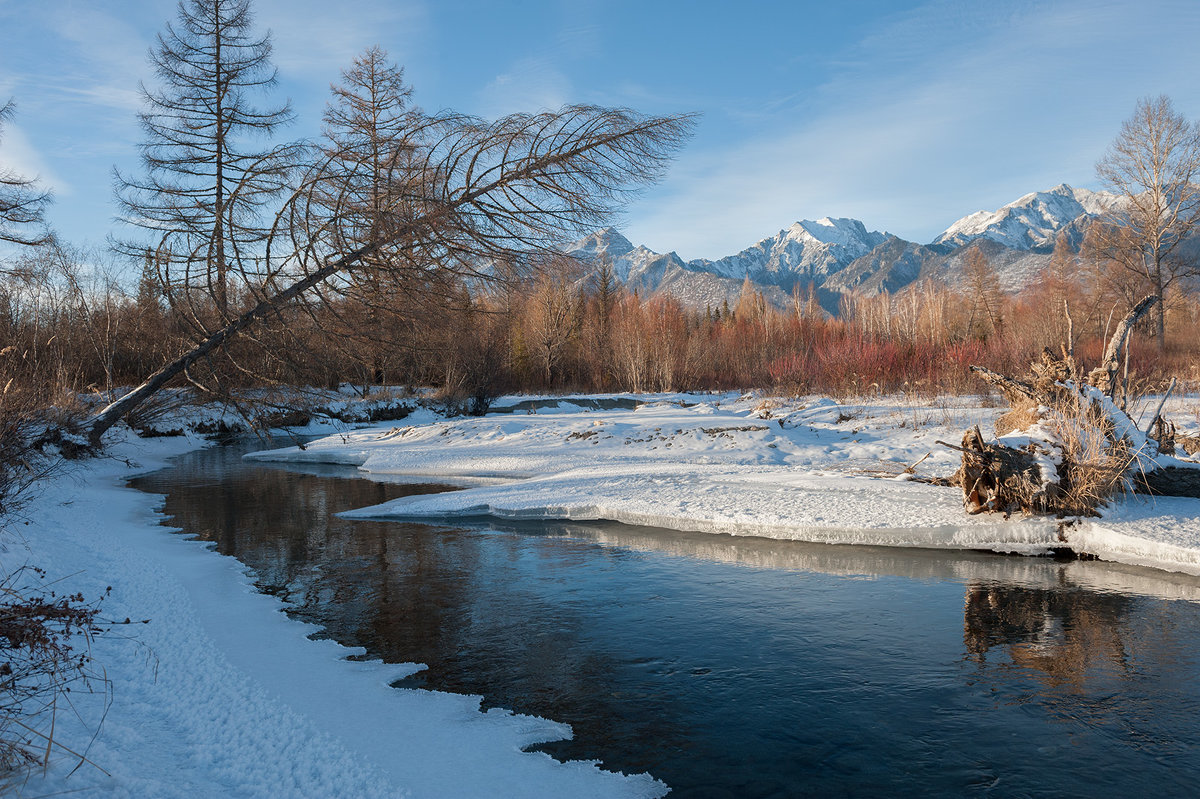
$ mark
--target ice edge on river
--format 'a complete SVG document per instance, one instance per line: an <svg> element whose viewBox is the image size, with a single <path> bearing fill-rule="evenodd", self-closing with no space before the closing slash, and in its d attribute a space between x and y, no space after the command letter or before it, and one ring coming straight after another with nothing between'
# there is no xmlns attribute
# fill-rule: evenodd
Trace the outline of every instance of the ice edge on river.
<svg viewBox="0 0 1200 799"><path fill-rule="evenodd" d="M999 412L965 400L958 406L923 410L903 404L841 405L827 399L770 403L730 395L701 402L660 401L637 408L600 411L565 402L533 414L451 420L421 419L410 425L372 428L343 433L297 447L247 455L261 461L353 464L369 476L405 477L471 486L464 491L408 497L342 514L357 519L447 520L486 516L510 519L604 520L689 531L825 543L978 550L1036 555L1064 549L1128 564L1200 575L1200 501L1129 496L1106 509L1102 517L1061 524L1057 519L965 515L959 492L906 480L903 467L925 457L924 468L934 474L954 471L955 455L933 442L969 424L989 422Z"/></svg>

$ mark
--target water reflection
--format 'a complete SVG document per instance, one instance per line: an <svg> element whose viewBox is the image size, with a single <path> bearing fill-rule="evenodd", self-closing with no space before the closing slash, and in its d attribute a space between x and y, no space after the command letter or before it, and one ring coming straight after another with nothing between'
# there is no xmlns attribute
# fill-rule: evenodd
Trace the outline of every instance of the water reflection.
<svg viewBox="0 0 1200 799"><path fill-rule="evenodd" d="M1200 638L1200 581L1130 567L962 553L802 544L597 524L479 524L462 528L340 520L332 513L434 489L336 478L345 469L308 466L295 471L242 462L229 450L191 455L177 469L137 481L141 489L170 492L165 508L177 524L251 566L262 589L281 594L328 636L393 662L419 661L430 667L402 684L479 694L490 704L567 721L576 739L542 747L559 757L600 759L611 769L649 771L675 788L675 796L1077 794L1084 783L1092 795L1185 791L1199 762L1186 745L1200 733L1200 672L1192 652Z"/></svg>
<svg viewBox="0 0 1200 799"><path fill-rule="evenodd" d="M1128 615L1134 608L1133 598L1117 594L1096 594L1075 590L1068 586L1058 589L1016 588L1004 584L974 583L968 585L965 609L964 641L969 658L982 664L993 647L1004 647L1011 662L1042 672L1052 685L1081 684L1095 669L1124 668L1130 655L1124 634Z"/></svg>

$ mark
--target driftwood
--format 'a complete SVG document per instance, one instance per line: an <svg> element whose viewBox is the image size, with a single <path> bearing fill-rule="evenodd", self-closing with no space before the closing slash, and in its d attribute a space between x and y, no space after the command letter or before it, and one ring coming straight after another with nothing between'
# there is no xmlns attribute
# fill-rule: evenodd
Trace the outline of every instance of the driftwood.
<svg viewBox="0 0 1200 799"><path fill-rule="evenodd" d="M977 426L963 434L962 447L954 447L944 442L938 442L962 452L962 465L951 482L961 486L964 494L964 504L969 513L974 514L987 511L1009 513L1022 510L1031 503L1030 487L1039 482L1040 472L1036 460L1030 453L985 442Z"/></svg>
<svg viewBox="0 0 1200 799"><path fill-rule="evenodd" d="M1133 480L1135 489L1139 492L1155 495L1194 498L1200 498L1200 468L1167 466L1149 471L1136 473Z"/></svg>
<svg viewBox="0 0 1200 799"><path fill-rule="evenodd" d="M1061 357L1046 348L1025 381L973 365L970 371L1001 391L1011 408L995 422L997 436L1028 432L1029 436L1013 436L1004 441L986 442L977 427L967 431L960 446L941 443L962 453L961 466L949 482L962 488L965 508L972 513L986 512L1091 515L1110 496L1124 488L1162 495L1200 498L1200 465L1170 458L1176 447L1175 427L1161 418L1161 402L1143 432L1114 400L1118 386L1117 376L1132 326L1154 305L1158 298L1149 295L1120 320L1106 348L1103 362L1081 379L1071 348L1064 345ZM1190 454L1200 442L1180 438L1180 446Z"/></svg>

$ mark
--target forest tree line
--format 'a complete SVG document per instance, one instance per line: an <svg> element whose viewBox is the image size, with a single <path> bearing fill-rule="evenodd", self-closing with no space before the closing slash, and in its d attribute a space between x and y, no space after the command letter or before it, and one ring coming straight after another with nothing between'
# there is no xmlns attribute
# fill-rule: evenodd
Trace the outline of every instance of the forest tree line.
<svg viewBox="0 0 1200 799"><path fill-rule="evenodd" d="M1086 245L1080 254L1061 243L1044 272L1022 292L1006 294L980 251L969 253L962 281L954 287L927 279L894 294L843 297L837 317L824 312L811 291L795 291L786 306L773 305L748 281L734 304L698 309L669 296L643 296L620 285L607 264L583 263L561 256L530 273L471 286L461 280L417 293L372 286L370 292L347 292L274 316L180 379L213 390L275 385L330 387L348 384L366 393L380 386L437 389L445 399L467 405L507 392L640 392L748 389L854 397L900 392L923 396L979 392L966 367L977 363L998 371L1018 371L1044 349L1071 344L1081 362L1098 360L1108 332L1137 290ZM95 268L105 258L47 243L12 262L0 293L3 380L69 405L75 393L106 392L133 384L193 343L192 320L171 310L149 264L134 287L113 269ZM1172 375L1197 382L1197 329L1200 307L1194 294L1178 290L1168 301L1169 338L1164 358L1148 325L1132 349L1128 374L1145 389ZM234 312L254 301L234 290L226 297Z"/></svg>

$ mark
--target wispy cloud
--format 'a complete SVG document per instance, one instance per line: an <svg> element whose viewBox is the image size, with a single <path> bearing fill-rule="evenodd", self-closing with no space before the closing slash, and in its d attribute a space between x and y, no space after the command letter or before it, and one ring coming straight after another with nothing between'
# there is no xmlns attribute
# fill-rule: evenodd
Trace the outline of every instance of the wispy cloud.
<svg viewBox="0 0 1200 799"><path fill-rule="evenodd" d="M28 136L19 125L10 120L4 126L0 134L0 172L9 172L24 179L35 180L43 187L52 190L57 196L68 196L73 192L70 184L50 170L45 159L33 144Z"/></svg>
<svg viewBox="0 0 1200 799"><path fill-rule="evenodd" d="M273 61L288 78L335 82L356 56L372 45L387 45L394 59L404 62L413 50L419 50L428 34L428 11L422 0L390 0L386 3L358 0L331 3L324 0L261 0L256 4L258 21L263 29L270 29L274 46Z"/></svg>
<svg viewBox="0 0 1200 799"><path fill-rule="evenodd" d="M532 112L560 107L572 99L572 89L570 81L549 59L529 57L519 60L489 82L480 93L483 113L489 116L497 116L521 111Z"/></svg>
<svg viewBox="0 0 1200 799"><path fill-rule="evenodd" d="M686 257L726 255L802 217L853 216L906 237L927 240L957 218L981 207L993 208L1027 192L1063 182L1091 183L1093 164L1138 96L1166 91L1192 115L1200 108L1200 92L1190 84L1195 65L1191 40L1198 28L1196 7L1173 3L1135 7L1122 3L1007 4L999 9L938 2L886 20L854 46L828 82L793 99L794 121L785 126L777 114L770 133L718 149L699 146L684 154L669 180L635 207L629 232L635 240L652 236L660 247L678 248ZM1156 41L1154 52L1123 50L1129 41Z"/></svg>

